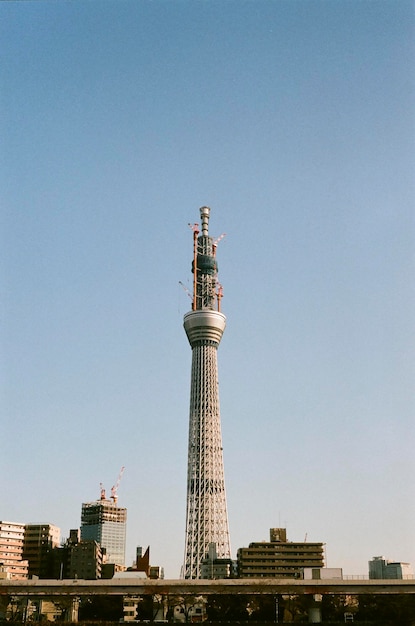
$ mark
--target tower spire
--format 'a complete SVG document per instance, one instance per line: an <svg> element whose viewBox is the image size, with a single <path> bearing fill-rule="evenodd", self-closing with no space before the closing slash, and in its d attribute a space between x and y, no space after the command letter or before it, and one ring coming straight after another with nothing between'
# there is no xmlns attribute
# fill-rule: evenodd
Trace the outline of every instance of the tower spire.
<svg viewBox="0 0 415 626"><path fill-rule="evenodd" d="M187 488L186 534L185 539L184 578L200 578L202 561L208 554L210 544L215 544L218 558L231 558L224 474L218 383L217 350L225 328L226 318L217 308L222 294L217 278L217 265L215 255L215 245L208 232L210 208L203 206L200 210L201 224L201 235L196 224L192 228L194 235L194 255L192 269L194 276L194 293L192 310L184 316L184 326L192 351L192 361L189 424Z"/></svg>

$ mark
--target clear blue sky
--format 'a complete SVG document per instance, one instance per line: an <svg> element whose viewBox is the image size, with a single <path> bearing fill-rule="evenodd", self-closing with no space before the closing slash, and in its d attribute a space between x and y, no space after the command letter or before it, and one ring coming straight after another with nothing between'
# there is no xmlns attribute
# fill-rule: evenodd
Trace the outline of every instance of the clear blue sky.
<svg viewBox="0 0 415 626"><path fill-rule="evenodd" d="M192 235L187 223L198 221L200 205L211 205L211 235L227 234L217 248L228 325L218 354L225 467L232 550L268 538L269 527L287 526L289 540L325 541L329 567L343 567L346 574L366 574L368 560L375 555L415 563L414 343L414 104L415 15L413 1L125 1L101 2L5 2L0 5L1 89L1 388L0 472L3 478L0 520L56 523L65 535L80 524L81 503L98 498L100 481L109 489L125 465L118 501L129 509L127 563L133 560L136 545L151 546L151 563L164 566L167 577L178 577L184 551L188 417L191 353L181 322L191 303L178 282L191 283Z"/></svg>

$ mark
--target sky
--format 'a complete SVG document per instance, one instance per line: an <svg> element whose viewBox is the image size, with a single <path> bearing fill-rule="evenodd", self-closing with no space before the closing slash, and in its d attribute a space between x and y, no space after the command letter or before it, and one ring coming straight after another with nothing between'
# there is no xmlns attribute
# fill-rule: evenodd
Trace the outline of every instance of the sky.
<svg viewBox="0 0 415 626"><path fill-rule="evenodd" d="M101 482L109 492L123 466L118 503L128 509L126 563L132 564L136 546L150 547L150 563L164 567L166 578L179 578L184 552L188 423L191 353L181 322L191 303L179 280L191 289L192 233L187 224L199 222L199 206L211 206L210 235L220 237L217 254L227 327L218 352L223 447L232 557L250 542L268 540L270 527L286 527L289 541L324 541L328 567L342 567L345 575L367 575L369 559L377 555L415 565L414 275L415 57L415 4L405 0L72 1L0 2L0 43L1 357L0 473L3 479L0 520L58 525L64 537L80 525L81 503L98 499Z"/></svg>

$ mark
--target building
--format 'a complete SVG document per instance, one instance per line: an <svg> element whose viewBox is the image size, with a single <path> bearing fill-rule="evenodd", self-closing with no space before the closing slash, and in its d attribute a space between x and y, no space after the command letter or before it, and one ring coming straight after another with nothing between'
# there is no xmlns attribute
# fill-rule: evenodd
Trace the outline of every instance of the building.
<svg viewBox="0 0 415 626"><path fill-rule="evenodd" d="M125 562L126 529L127 509L118 506L116 498L109 500L105 498L105 491L99 500L82 504L81 521L81 541L93 540L99 544L102 550L105 550L107 563L124 566Z"/></svg>
<svg viewBox="0 0 415 626"><path fill-rule="evenodd" d="M335 579L339 580L343 580L343 573L342 568L334 568L321 567L317 568L304 568L303 572L303 576L304 580L331 580Z"/></svg>
<svg viewBox="0 0 415 626"><path fill-rule="evenodd" d="M375 556L369 563L369 579L413 579L413 571L411 565L408 563L398 562L394 562L387 560L382 556Z"/></svg>
<svg viewBox="0 0 415 626"><path fill-rule="evenodd" d="M304 567L315 569L324 567L323 543L306 542L296 543L287 541L285 528L272 528L270 532L270 541L250 543L248 548L240 548L237 553L237 570L239 578L303 578Z"/></svg>
<svg viewBox="0 0 415 626"><path fill-rule="evenodd" d="M143 555L143 550L141 546L136 546L136 560L132 568L127 568L131 571L143 572L147 578L149 577L150 569L150 549L149 545Z"/></svg>
<svg viewBox="0 0 415 626"><path fill-rule="evenodd" d="M208 555L202 560L201 567L201 579L226 579L235 577L234 570L234 562L230 559L222 559L217 557L216 546L213 542L209 547Z"/></svg>
<svg viewBox="0 0 415 626"><path fill-rule="evenodd" d="M50 578L53 565L53 550L60 545L60 529L56 526L52 524L25 524L25 531L23 549L23 558L28 560L28 573L29 577L37 576L40 578Z"/></svg>
<svg viewBox="0 0 415 626"><path fill-rule="evenodd" d="M28 561L23 559L23 549L25 530L25 524L5 521L0 521L0 566L9 579L24 579L28 577Z"/></svg>
<svg viewBox="0 0 415 626"><path fill-rule="evenodd" d="M218 557L227 559L231 557L224 474L218 383L217 350L225 328L226 318L220 311L222 291L217 279L216 244L208 233L210 210L207 206L200 209L201 223L201 235L197 224L193 224L193 287L192 310L184 316L184 326L192 351L188 452L186 529L183 577L189 579L200 578L202 561L208 553L210 544L215 543Z"/></svg>
<svg viewBox="0 0 415 626"><path fill-rule="evenodd" d="M101 578L103 561L103 554L100 545L94 540L80 540L80 533L79 529L71 529L69 538L65 542L63 546L59 548L55 548L53 552L54 572L54 578L63 579L80 579L95 580Z"/></svg>
<svg viewBox="0 0 415 626"><path fill-rule="evenodd" d="M100 545L94 540L82 540L70 547L69 568L69 578L74 579L78 578L83 579L95 580L101 578L102 563L103 557Z"/></svg>

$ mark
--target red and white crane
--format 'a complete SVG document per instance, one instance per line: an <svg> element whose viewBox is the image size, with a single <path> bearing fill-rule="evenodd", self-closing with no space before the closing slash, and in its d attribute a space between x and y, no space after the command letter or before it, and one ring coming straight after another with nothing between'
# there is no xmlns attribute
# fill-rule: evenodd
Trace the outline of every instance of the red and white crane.
<svg viewBox="0 0 415 626"><path fill-rule="evenodd" d="M117 479L115 483L111 488L111 498L116 505L118 498L117 492L125 467L123 466L120 471ZM106 500L106 491L104 487L103 483L100 483L100 500Z"/></svg>
<svg viewBox="0 0 415 626"><path fill-rule="evenodd" d="M111 488L111 499L113 500L114 504L116 504L118 499L118 493L117 495L118 488L125 468L124 465L121 469L116 482Z"/></svg>

